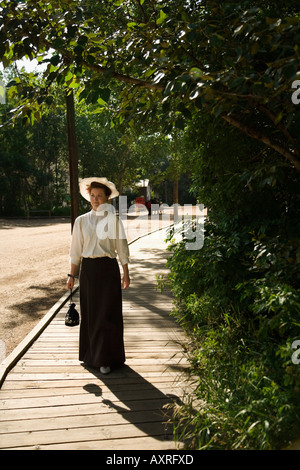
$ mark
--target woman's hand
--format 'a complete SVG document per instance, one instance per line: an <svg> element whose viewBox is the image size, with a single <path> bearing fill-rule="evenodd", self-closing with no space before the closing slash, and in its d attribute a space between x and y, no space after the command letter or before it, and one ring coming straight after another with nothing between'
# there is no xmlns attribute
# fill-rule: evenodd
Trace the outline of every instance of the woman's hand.
<svg viewBox="0 0 300 470"><path fill-rule="evenodd" d="M123 272L122 285L123 289L127 289L128 288L130 284L130 280L129 273L128 264L124 264L126 265L123 265Z"/></svg>
<svg viewBox="0 0 300 470"><path fill-rule="evenodd" d="M72 263L71 265L71 269L69 272L67 282L67 288L70 290L72 290L74 286L75 276L78 274L79 270L79 266L76 265Z"/></svg>
<svg viewBox="0 0 300 470"><path fill-rule="evenodd" d="M129 275L124 274L123 277L122 281L122 285L123 289L127 289L128 288L130 284L130 280Z"/></svg>
<svg viewBox="0 0 300 470"><path fill-rule="evenodd" d="M72 290L74 286L74 278L69 276L67 280L67 288L70 290Z"/></svg>

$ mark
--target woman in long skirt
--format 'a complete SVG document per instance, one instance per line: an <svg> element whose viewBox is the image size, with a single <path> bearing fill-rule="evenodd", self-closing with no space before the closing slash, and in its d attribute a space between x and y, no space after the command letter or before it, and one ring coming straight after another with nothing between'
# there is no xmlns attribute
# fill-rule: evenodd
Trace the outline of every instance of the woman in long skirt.
<svg viewBox="0 0 300 470"><path fill-rule="evenodd" d="M121 366L125 361L125 354L123 336L122 298L121 283L125 290L130 284L128 264L129 258L129 249L121 220L114 213L113 207L107 201L118 195L115 185L104 178L87 178L80 181L80 191L83 197L91 202L92 210L76 219L74 224L70 251L71 269L67 282L68 289L73 289L75 276L80 272L79 280L80 286L80 303L81 319L80 326L79 359L87 365L98 368L103 373L109 373L112 367ZM116 258L117 254L123 269L123 277L121 282L119 266Z"/></svg>

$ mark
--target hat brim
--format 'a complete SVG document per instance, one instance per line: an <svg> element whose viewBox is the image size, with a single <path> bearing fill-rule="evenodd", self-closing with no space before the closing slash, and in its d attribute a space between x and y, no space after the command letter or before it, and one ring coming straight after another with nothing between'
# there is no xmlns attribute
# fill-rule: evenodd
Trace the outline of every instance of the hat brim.
<svg viewBox="0 0 300 470"><path fill-rule="evenodd" d="M84 199L85 199L90 202L90 195L87 189L92 182L97 182L102 184L109 188L111 191L111 193L108 199L112 199L118 196L119 194L113 182L108 181L107 178L103 177L88 177L90 178L86 178L79 180L79 185L80 193Z"/></svg>

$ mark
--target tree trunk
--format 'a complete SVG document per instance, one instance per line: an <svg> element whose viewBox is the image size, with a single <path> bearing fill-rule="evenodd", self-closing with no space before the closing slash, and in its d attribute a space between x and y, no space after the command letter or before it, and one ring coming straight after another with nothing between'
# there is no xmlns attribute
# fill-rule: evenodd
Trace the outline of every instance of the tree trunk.
<svg viewBox="0 0 300 470"><path fill-rule="evenodd" d="M173 182L173 204L178 204L178 179L176 176Z"/></svg>
<svg viewBox="0 0 300 470"><path fill-rule="evenodd" d="M76 135L75 120L75 113L74 98L73 91L67 91L66 94L67 123L68 133L69 161L70 190L71 208L71 230L73 227L75 220L79 215L79 192L78 169L78 152Z"/></svg>
<svg viewBox="0 0 300 470"><path fill-rule="evenodd" d="M178 179L179 178L175 177L173 183L173 198L174 216L174 221L175 223L178 219Z"/></svg>

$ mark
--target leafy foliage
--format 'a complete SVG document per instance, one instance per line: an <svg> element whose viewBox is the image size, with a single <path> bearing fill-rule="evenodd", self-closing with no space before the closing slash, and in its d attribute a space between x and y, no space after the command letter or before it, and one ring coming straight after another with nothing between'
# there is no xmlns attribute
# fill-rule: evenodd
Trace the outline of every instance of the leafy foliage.
<svg viewBox="0 0 300 470"><path fill-rule="evenodd" d="M299 108L292 103L292 84L298 76L300 29L296 2L289 2L288 8L281 2L265 2L261 5L249 0L238 3L233 1L217 2L211 0L193 2L174 0L155 1L115 0L94 2L90 0L38 1L28 0L21 2L10 1L1 2L0 57L5 66L22 57L37 58L48 65L44 74L45 82L42 87L37 87L33 76L28 83L11 83L21 98L19 112L26 120L38 119L41 105L54 103L49 95L52 84L74 89L80 98L103 107L109 102L111 83L118 83L121 105L118 115L132 126L136 115L146 118L161 116L166 125L164 130L168 133L172 125L182 130L191 116L201 110L223 119L241 131L278 152L299 170ZM249 111L253 115L249 122Z"/></svg>
<svg viewBox="0 0 300 470"><path fill-rule="evenodd" d="M300 375L299 366L292 361L292 343L300 338L300 295L299 192L294 188L299 187L299 176L280 159L239 134L229 133L227 126L219 126L210 119L193 121L186 134L186 139L195 146L189 163L194 165L194 193L209 207L209 215L205 223L205 237L203 249L196 251L186 251L185 240L178 244L171 243L169 248L172 254L168 262L170 269L169 282L176 300L174 315L191 337L191 344L187 352L191 362L193 374L199 377L195 391L200 407L191 402L183 406L175 406L175 414L179 421L178 436L196 448L221 449L271 449L280 448L299 432L299 399ZM221 156L216 153L220 148L224 148Z"/></svg>

